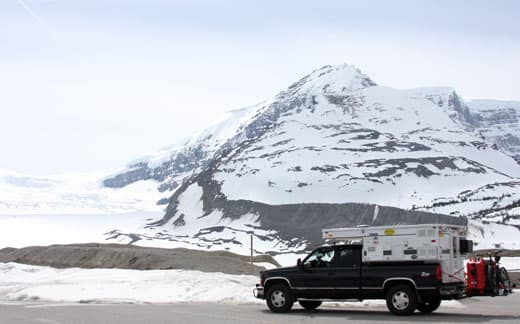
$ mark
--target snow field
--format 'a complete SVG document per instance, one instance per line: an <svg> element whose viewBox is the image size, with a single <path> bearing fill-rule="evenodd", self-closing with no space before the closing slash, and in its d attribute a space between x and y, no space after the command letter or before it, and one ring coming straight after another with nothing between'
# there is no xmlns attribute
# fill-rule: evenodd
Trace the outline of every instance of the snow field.
<svg viewBox="0 0 520 324"><path fill-rule="evenodd" d="M139 229L146 223L148 219L154 219L162 216L162 212L136 212L128 213L107 215L91 214L35 215L16 215L10 216L0 215L0 249L6 247L12 247L19 248L28 246L60 244L83 243L107 243L105 233L116 229L133 232Z"/></svg>
<svg viewBox="0 0 520 324"><path fill-rule="evenodd" d="M0 215L12 215L43 214L55 215L60 214L114 214L138 211L161 211L164 206L159 206L155 203L166 195L157 191L158 183L152 180L138 181L120 189L102 187L101 179L106 175L97 173L87 174L57 175L46 177L36 177L0 170L0 191L2 195L0 199Z"/></svg>
<svg viewBox="0 0 520 324"><path fill-rule="evenodd" d="M149 270L145 271L116 269L81 269L77 268L59 269L13 263L0 263L0 303L29 302L98 303L110 302L117 303L154 303L199 302L250 303L261 303L252 294L252 290L259 279L255 276L245 275L232 275L220 273L207 273L198 271L176 270Z"/></svg>

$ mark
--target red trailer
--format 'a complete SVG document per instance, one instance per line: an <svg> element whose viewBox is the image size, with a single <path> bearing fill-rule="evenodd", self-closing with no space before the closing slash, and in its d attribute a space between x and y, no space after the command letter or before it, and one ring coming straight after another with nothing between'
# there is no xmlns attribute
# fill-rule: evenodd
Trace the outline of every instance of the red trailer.
<svg viewBox="0 0 520 324"><path fill-rule="evenodd" d="M474 256L466 264L466 280L467 284L466 291L466 296L489 296L506 295L512 292L513 284L509 276L507 271L504 267L500 267L499 262L501 256L519 256L519 250L489 249L491 250L485 250L475 251Z"/></svg>

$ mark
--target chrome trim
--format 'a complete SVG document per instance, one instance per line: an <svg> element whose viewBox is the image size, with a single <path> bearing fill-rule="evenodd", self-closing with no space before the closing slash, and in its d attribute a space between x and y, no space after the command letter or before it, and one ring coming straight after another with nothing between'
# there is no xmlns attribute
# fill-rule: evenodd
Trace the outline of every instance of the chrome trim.
<svg viewBox="0 0 520 324"><path fill-rule="evenodd" d="M323 299L309 298L299 298L296 300L301 301L299 300L306 301L323 301Z"/></svg>
<svg viewBox="0 0 520 324"><path fill-rule="evenodd" d="M353 287L293 287L293 289L298 290L304 290L302 289L311 290L325 289L334 290L356 290L361 288Z"/></svg>
<svg viewBox="0 0 520 324"><path fill-rule="evenodd" d="M286 281L290 288L292 288L292 286L290 282L287 278L283 277L269 277L271 278L266 278L264 281L264 287L266 286L268 281L271 280L282 280Z"/></svg>
<svg viewBox="0 0 520 324"><path fill-rule="evenodd" d="M327 302L359 302L364 300L362 299L353 298L351 299L339 299L315 298L299 298L297 299L298 301L301 300L318 301Z"/></svg>
<svg viewBox="0 0 520 324"><path fill-rule="evenodd" d="M264 291L263 287L258 287L254 289L253 292L254 297L258 298L259 299L263 299L265 298Z"/></svg>
<svg viewBox="0 0 520 324"><path fill-rule="evenodd" d="M359 288L355 287L292 287L292 289L297 290L301 290L305 289L310 290L324 289L337 290L355 290L359 289L364 290L383 290L383 288L379 287L363 287ZM418 287L414 285L415 288L419 290L430 290L437 289L437 287ZM409 281L413 281L411 278ZM395 279L396 280L402 280L400 279ZM392 282L394 279L391 280Z"/></svg>
<svg viewBox="0 0 520 324"><path fill-rule="evenodd" d="M410 278L406 277L391 277L393 278L389 278L384 281L382 286L383 288L384 289L387 283L387 282L394 281L402 280L411 282L413 284L414 288L417 288L415 281Z"/></svg>

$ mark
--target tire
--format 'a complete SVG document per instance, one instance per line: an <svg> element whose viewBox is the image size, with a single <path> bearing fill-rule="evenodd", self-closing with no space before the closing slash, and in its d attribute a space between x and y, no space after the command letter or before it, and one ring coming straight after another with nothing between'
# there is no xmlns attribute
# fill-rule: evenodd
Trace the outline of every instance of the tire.
<svg viewBox="0 0 520 324"><path fill-rule="evenodd" d="M288 286L283 284L275 284L269 288L266 295L266 301L269 308L272 312L280 313L287 312L292 308L294 301L293 297L290 290Z"/></svg>
<svg viewBox="0 0 520 324"><path fill-rule="evenodd" d="M487 269L486 285L486 289L490 296L493 297L499 295L498 277L495 268L490 264L488 264Z"/></svg>
<svg viewBox="0 0 520 324"><path fill-rule="evenodd" d="M504 295L506 295L510 293L512 293L512 283L509 275L507 271L503 266L501 269L500 267L500 277L502 282L504 286Z"/></svg>
<svg viewBox="0 0 520 324"><path fill-rule="evenodd" d="M413 288L407 285L401 284L390 288L387 294L386 301L387 307L392 314L399 315L408 315L412 314L415 310L417 306L417 300L415 292Z"/></svg>
<svg viewBox="0 0 520 324"><path fill-rule="evenodd" d="M426 301L423 303L418 303L417 305L417 309L421 312L427 314L431 313L436 310L437 310L441 303L440 297L435 299Z"/></svg>
<svg viewBox="0 0 520 324"><path fill-rule="evenodd" d="M307 300L299 300L298 302L304 309L309 310L313 310L319 307L322 303L321 301Z"/></svg>

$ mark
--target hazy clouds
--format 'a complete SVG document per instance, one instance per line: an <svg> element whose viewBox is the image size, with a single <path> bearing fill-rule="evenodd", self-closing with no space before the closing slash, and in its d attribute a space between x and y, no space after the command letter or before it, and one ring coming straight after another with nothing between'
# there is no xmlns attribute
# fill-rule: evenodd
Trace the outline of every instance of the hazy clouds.
<svg viewBox="0 0 520 324"><path fill-rule="evenodd" d="M517 88L520 83L520 29L518 21L519 4L513 1L465 1L215 1L68 1L6 0L0 3L0 167L39 174L113 169L146 152L175 142L209 123L223 111L253 104L274 94L313 69L326 64L350 63L359 67L379 84L402 88L432 85L453 86L464 96L520 100Z"/></svg>

